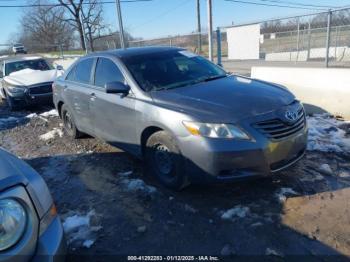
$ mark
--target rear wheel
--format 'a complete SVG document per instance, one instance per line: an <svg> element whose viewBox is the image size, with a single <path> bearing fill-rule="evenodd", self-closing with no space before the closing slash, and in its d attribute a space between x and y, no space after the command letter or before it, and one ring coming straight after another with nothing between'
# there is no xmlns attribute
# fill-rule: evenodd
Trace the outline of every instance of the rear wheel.
<svg viewBox="0 0 350 262"><path fill-rule="evenodd" d="M75 124L74 120L70 111L66 105L63 105L61 109L61 114L65 132L71 137L75 139L81 137L82 135L82 134L77 128Z"/></svg>
<svg viewBox="0 0 350 262"><path fill-rule="evenodd" d="M149 172L155 175L160 182L167 187L172 189L179 190L183 188L189 184L184 168L184 159L175 141L171 135L164 131L159 131L150 136L146 144L145 153L146 166Z"/></svg>

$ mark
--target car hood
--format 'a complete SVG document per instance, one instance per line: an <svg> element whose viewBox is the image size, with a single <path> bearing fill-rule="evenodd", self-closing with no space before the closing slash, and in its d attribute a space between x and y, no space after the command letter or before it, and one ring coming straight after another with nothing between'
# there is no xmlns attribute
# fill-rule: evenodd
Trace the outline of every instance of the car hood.
<svg viewBox="0 0 350 262"><path fill-rule="evenodd" d="M45 71L28 69L24 69L16 72L11 73L9 76L4 77L4 79L7 83L18 86L29 86L41 83L49 82L53 82L57 77L61 75L61 71L54 69Z"/></svg>
<svg viewBox="0 0 350 262"><path fill-rule="evenodd" d="M192 116L201 121L208 121L213 122L217 121L232 122L236 122L245 118L253 117L259 115L274 111L283 106L291 104L295 99L294 95L285 88L280 86L261 81L239 76L231 76L219 79L179 88L152 92L152 97L155 103L159 105L181 111Z"/></svg>
<svg viewBox="0 0 350 262"><path fill-rule="evenodd" d="M27 164L23 161L11 154L4 150L0 148L0 195L2 190L18 185L22 185L26 187L31 197L40 216L44 215L51 206L53 202L51 195L47 186L45 182L39 174Z"/></svg>

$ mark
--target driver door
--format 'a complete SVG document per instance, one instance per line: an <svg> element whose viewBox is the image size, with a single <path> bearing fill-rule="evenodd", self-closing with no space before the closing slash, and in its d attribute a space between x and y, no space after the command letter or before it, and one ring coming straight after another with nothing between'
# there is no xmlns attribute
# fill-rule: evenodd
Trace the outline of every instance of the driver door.
<svg viewBox="0 0 350 262"><path fill-rule="evenodd" d="M100 57L96 64L94 82L95 89L93 91L90 95L90 106L93 117L94 134L98 137L118 147L131 151L136 149L136 127L135 98L131 91L128 95L118 94L108 94L105 90L105 84L108 83L117 81L125 83L125 79L121 71L115 62L108 58Z"/></svg>

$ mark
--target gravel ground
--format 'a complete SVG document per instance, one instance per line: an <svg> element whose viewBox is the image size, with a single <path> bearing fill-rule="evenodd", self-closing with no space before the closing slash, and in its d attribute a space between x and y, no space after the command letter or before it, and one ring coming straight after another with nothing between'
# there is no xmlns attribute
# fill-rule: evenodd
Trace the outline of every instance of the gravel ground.
<svg viewBox="0 0 350 262"><path fill-rule="evenodd" d="M350 169L350 151L324 152L316 150L308 151L305 158L288 170L272 177L226 185L191 186L180 192L173 192L162 187L152 178L144 175L142 162L128 154L101 141L89 137L73 141L63 133L60 119L53 113L45 113L51 108L41 108L13 113L8 111L4 103L0 103L0 145L25 160L41 174L49 186L65 227L69 248L68 261L78 261L82 258L77 255L93 256L99 255L99 260L116 260L115 255L209 255L224 256L229 258L244 255L264 255L273 260L292 255L303 255L310 260L332 260L337 257L327 255L350 255ZM348 125L343 125L344 130L348 133ZM337 256L340 260L348 258ZM36 115L28 115L35 111Z"/></svg>

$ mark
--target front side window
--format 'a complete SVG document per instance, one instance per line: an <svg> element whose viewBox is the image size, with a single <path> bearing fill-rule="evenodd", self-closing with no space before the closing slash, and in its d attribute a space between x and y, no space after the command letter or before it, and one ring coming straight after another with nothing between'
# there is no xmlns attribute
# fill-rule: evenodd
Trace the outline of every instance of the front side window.
<svg viewBox="0 0 350 262"><path fill-rule="evenodd" d="M227 73L222 69L202 57L184 50L180 51L171 51L161 52L125 57L122 60L142 89L146 91L154 91L182 87L195 84L201 82L228 76Z"/></svg>
<svg viewBox="0 0 350 262"><path fill-rule="evenodd" d="M74 81L79 82L85 84L89 84L90 82L92 69L94 61L93 57L89 59L85 59L77 64L75 68L75 72Z"/></svg>
<svg viewBox="0 0 350 262"><path fill-rule="evenodd" d="M114 82L124 82L124 78L121 72L117 66L112 60L105 58L99 58L96 66L95 77L95 85L101 87L105 87L106 82L107 83Z"/></svg>
<svg viewBox="0 0 350 262"><path fill-rule="evenodd" d="M34 59L32 60L26 60L11 62L6 63L5 68L6 75L10 75L12 73L20 71L26 69L30 69L35 70L46 71L51 70L54 68L43 59Z"/></svg>
<svg viewBox="0 0 350 262"><path fill-rule="evenodd" d="M74 66L70 71L67 76L66 79L66 80L71 81L75 81L75 74L76 66Z"/></svg>

